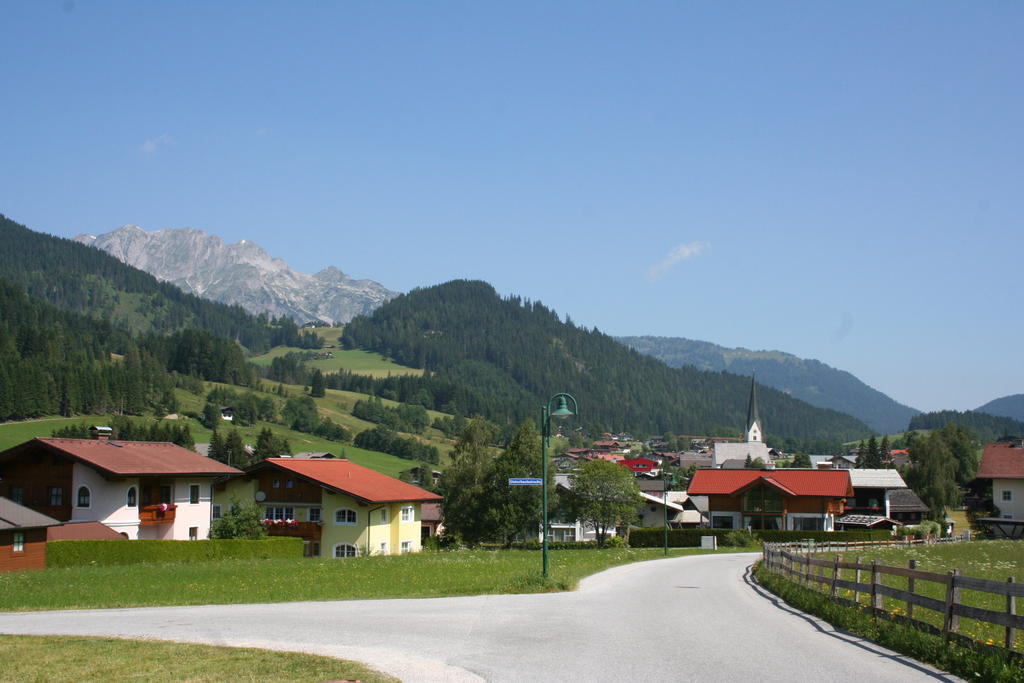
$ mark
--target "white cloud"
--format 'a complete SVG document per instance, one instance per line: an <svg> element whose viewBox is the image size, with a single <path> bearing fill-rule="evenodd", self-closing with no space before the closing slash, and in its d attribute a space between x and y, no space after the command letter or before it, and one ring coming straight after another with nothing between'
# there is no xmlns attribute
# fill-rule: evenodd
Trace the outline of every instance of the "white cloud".
<svg viewBox="0 0 1024 683"><path fill-rule="evenodd" d="M165 133L146 141L138 148L145 153L153 153L163 147L173 144L174 140L169 134Z"/></svg>
<svg viewBox="0 0 1024 683"><path fill-rule="evenodd" d="M648 269L648 280L653 282L657 280L678 263L698 256L711 246L704 242L696 241L688 244L683 244L678 246L673 249L660 261Z"/></svg>

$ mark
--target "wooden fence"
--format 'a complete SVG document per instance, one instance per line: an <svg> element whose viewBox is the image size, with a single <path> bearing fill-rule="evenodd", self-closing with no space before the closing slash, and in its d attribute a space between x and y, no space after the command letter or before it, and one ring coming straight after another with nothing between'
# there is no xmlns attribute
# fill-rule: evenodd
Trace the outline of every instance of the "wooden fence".
<svg viewBox="0 0 1024 683"><path fill-rule="evenodd" d="M960 622L961 616L1003 628L1002 648L1010 651L1014 659L1024 662L1024 655L1016 645L1018 629L1024 634L1024 616L1017 615L1015 598L1024 597L1024 583L1017 583L1012 576L1005 582L963 576L961 570L955 569L943 574L918 570L916 560L910 560L907 568L879 564L877 559L866 563L859 555L854 562L846 562L841 554L832 559L817 559L808 551L809 544L766 544L763 551L763 565L767 570L812 589L825 593L831 600L851 606L870 609L873 616L889 618L970 646L999 644L992 642L983 642L961 632ZM1002 611L964 604L962 593L964 589L1002 597L1006 606ZM882 581L885 576L906 578L906 590L887 585ZM944 595L944 599L923 595L918 591L928 583L940 585L943 589L928 591ZM915 607L934 613L929 622L918 618L929 614L915 616ZM886 597L897 604L895 609L887 610L884 602ZM852 600L840 595L839 591L852 592ZM821 552L827 544L819 544L813 548Z"/></svg>

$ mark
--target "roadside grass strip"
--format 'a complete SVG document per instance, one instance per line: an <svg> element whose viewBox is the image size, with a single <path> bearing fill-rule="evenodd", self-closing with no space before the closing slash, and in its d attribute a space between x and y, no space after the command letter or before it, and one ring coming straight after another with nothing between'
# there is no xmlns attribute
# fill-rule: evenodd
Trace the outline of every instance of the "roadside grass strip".
<svg viewBox="0 0 1024 683"><path fill-rule="evenodd" d="M550 580L541 578L541 552L525 550L430 552L399 556L342 559L292 559L228 560L174 564L139 564L130 566L86 566L0 574L0 611L18 611L188 605L264 603L399 598L422 598L491 594L553 592L575 589L582 578L617 565L664 558L662 549L623 549L550 551ZM696 548L670 549L669 558L710 552ZM718 552L736 552L730 548Z"/></svg>
<svg viewBox="0 0 1024 683"><path fill-rule="evenodd" d="M1007 652L981 646L965 647L946 641L940 636L927 633L912 626L885 619L874 619L866 606L858 608L833 602L821 592L807 588L770 572L759 562L755 569L754 576L760 585L793 607L818 617L838 628L968 680L986 683L1020 683L1024 678L1024 666L1012 660Z"/></svg>
<svg viewBox="0 0 1024 683"><path fill-rule="evenodd" d="M61 682L126 680L137 681L181 681L204 682L237 681L268 681L310 682L337 680L358 680L364 683L395 683L397 679L355 662L314 655L257 649L184 644L147 640L128 640L112 638L33 636L0 636L0 661L4 662L0 675L0 680Z"/></svg>

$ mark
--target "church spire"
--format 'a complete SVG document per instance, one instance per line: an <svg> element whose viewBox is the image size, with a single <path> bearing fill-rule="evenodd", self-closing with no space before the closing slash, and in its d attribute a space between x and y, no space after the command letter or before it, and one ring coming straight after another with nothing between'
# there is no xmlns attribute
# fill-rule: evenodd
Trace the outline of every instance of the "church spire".
<svg viewBox="0 0 1024 683"><path fill-rule="evenodd" d="M746 438L747 442L759 442L763 441L763 430L759 413L756 389L756 377L752 375L749 405L746 426Z"/></svg>

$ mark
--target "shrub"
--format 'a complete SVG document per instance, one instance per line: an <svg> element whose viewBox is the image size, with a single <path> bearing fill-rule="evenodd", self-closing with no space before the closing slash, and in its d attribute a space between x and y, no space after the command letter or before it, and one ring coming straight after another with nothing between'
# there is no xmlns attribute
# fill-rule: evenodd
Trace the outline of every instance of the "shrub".
<svg viewBox="0 0 1024 683"><path fill-rule="evenodd" d="M302 540L298 538L275 537L257 540L209 540L187 541L143 540L128 541L118 540L62 540L49 543L47 550L47 567L67 567L91 565L126 565L144 563L173 563L196 562L226 559L250 559L295 558L302 556L303 548Z"/></svg>
<svg viewBox="0 0 1024 683"><path fill-rule="evenodd" d="M811 539L818 541L831 541L836 542L851 541L888 540L891 536L888 531L849 531L839 532L805 531L756 530L751 533L754 539L764 542L787 542ZM699 547L701 536L717 536L719 545L726 545L724 537L735 530L699 528L695 529L669 529L669 546L674 547ZM662 547L664 530L663 528L631 529L629 543L630 547Z"/></svg>
<svg viewBox="0 0 1024 683"><path fill-rule="evenodd" d="M755 541L753 534L751 532L743 530L732 530L725 534L720 539L721 545L733 547L748 547L754 545Z"/></svg>

